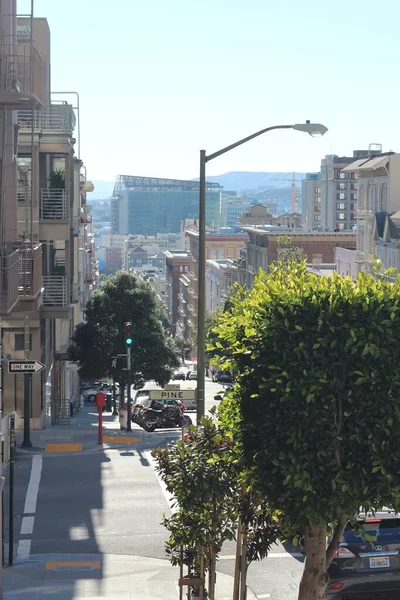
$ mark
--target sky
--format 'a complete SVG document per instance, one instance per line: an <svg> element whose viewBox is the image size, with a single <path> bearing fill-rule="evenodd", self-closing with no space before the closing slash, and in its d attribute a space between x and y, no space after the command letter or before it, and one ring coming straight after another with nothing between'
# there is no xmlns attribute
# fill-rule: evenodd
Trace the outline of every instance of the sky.
<svg viewBox="0 0 400 600"><path fill-rule="evenodd" d="M400 151L399 80L400 48L398 33L400 1L388 0L381 5L374 0L338 0L331 2L308 0L114 0L35 0L35 17L47 17L51 31L52 91L76 90L80 95L81 157L86 165L89 179L113 181L118 174L187 179L198 177L200 148L212 153L265 127L310 121L323 123L330 131L319 140L294 130L272 131L208 163L207 176L216 175L231 171L316 171L324 154L352 155L353 149L366 149L370 143L381 143L384 151ZM19 0L19 11L23 10L28 0Z"/></svg>

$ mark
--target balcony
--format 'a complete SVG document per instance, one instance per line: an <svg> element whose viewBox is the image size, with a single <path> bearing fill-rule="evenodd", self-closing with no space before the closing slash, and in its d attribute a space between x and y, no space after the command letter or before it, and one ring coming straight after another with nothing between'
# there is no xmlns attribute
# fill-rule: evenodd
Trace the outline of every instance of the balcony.
<svg viewBox="0 0 400 600"><path fill-rule="evenodd" d="M69 219L69 194L67 190L63 189L40 189L40 221L59 221L63 220L65 221Z"/></svg>
<svg viewBox="0 0 400 600"><path fill-rule="evenodd" d="M43 288L42 283L42 244L36 244L33 248L27 244L21 244L19 249L20 259L18 285L20 300L20 305L18 311L26 312L37 311L41 306Z"/></svg>
<svg viewBox="0 0 400 600"><path fill-rule="evenodd" d="M63 240L68 240L70 236L70 224L69 220L70 214L70 208L69 191L62 189L50 189L40 189L39 217L40 229L40 241Z"/></svg>
<svg viewBox="0 0 400 600"><path fill-rule="evenodd" d="M43 300L43 311L46 317L51 318L56 318L69 319L71 315L70 302L70 284L68 275L44 275L43 278L44 293Z"/></svg>
<svg viewBox="0 0 400 600"><path fill-rule="evenodd" d="M43 306L65 306L69 304L69 275L45 275L43 277L44 293Z"/></svg>
<svg viewBox="0 0 400 600"><path fill-rule="evenodd" d="M53 104L43 110L34 112L34 130L40 133L59 133L72 135L76 124L76 119L74 111L71 105L66 103L60 104ZM21 133L30 132L32 128L32 116L31 111L25 110L18 110L18 123Z"/></svg>
<svg viewBox="0 0 400 600"><path fill-rule="evenodd" d="M18 284L19 280L20 256L19 251L15 250L10 254L0 257L1 280L0 285L0 310L2 314L6 314L12 311L18 302L19 296Z"/></svg>

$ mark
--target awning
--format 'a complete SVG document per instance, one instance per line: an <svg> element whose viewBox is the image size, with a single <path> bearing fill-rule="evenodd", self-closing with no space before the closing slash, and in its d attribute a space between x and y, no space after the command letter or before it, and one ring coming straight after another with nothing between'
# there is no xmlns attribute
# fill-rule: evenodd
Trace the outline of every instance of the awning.
<svg viewBox="0 0 400 600"><path fill-rule="evenodd" d="M366 171L376 170L380 168L385 168L390 159L390 155L386 155L384 156L379 156L369 159L364 159L358 160L353 163L342 169L342 171L348 172L359 171L361 172Z"/></svg>

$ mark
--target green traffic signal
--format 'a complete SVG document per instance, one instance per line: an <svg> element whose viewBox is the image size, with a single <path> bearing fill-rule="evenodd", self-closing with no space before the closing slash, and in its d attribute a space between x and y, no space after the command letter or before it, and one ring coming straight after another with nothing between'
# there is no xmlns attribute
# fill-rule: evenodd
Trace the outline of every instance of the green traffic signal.
<svg viewBox="0 0 400 600"><path fill-rule="evenodd" d="M132 344L133 340L131 340L133 339L129 337L125 339L125 342L127 346L133 345Z"/></svg>

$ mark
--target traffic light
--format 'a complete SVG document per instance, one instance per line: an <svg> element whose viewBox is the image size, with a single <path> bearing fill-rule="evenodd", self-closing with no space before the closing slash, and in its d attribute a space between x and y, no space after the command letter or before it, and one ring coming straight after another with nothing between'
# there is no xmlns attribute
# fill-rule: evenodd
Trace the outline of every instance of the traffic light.
<svg viewBox="0 0 400 600"><path fill-rule="evenodd" d="M127 347L131 347L133 342L131 330L132 330L132 323L130 322L126 322L125 325L125 343Z"/></svg>

